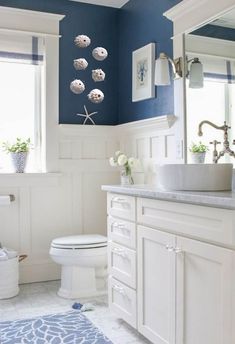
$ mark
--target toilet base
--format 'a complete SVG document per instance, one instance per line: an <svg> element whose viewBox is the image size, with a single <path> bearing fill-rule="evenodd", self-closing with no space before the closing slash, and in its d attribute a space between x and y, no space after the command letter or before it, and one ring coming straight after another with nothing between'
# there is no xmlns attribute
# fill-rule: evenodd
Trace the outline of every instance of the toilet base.
<svg viewBox="0 0 235 344"><path fill-rule="evenodd" d="M102 268L87 268L89 267L84 268L79 266L68 266L64 265L66 266L62 266L61 277L61 286L58 292L58 295L63 298L69 299L73 299L91 297L99 296L107 294L106 287L106 282L107 274L106 269Z"/></svg>
<svg viewBox="0 0 235 344"><path fill-rule="evenodd" d="M66 299L73 299L88 298L102 296L107 295L107 290L101 290L93 291L89 293L89 291L85 292L80 291L74 292L62 289L63 288L60 288L57 294L58 296L63 298Z"/></svg>

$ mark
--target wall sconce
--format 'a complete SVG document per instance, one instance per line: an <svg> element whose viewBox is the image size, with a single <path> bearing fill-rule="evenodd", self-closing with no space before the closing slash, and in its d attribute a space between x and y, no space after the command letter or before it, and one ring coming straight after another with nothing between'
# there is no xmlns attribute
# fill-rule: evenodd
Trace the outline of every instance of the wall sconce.
<svg viewBox="0 0 235 344"><path fill-rule="evenodd" d="M182 77L182 58L178 58L174 60L173 60L168 56L164 53L162 51L159 56L155 63L155 85L160 86L170 85L171 81L170 80L170 73L169 62L172 67L173 74L173 78L174 80L178 79Z"/></svg>
<svg viewBox="0 0 235 344"><path fill-rule="evenodd" d="M204 84L204 77L203 70L203 66L199 59L200 58L195 57L195 58L188 60L187 59L187 64L191 63L190 68L187 74L187 76L189 80L189 88L198 89L203 88Z"/></svg>
<svg viewBox="0 0 235 344"><path fill-rule="evenodd" d="M159 56L155 63L155 85L160 86L170 85L171 81L170 76L170 72L169 63L172 67L173 75L173 80L181 78L183 74L182 71L182 57L173 60L168 56L162 52ZM190 64L190 68L186 75L189 79L189 88L200 89L198 88L203 88L204 84L203 66L198 57L196 57L186 61L187 65Z"/></svg>

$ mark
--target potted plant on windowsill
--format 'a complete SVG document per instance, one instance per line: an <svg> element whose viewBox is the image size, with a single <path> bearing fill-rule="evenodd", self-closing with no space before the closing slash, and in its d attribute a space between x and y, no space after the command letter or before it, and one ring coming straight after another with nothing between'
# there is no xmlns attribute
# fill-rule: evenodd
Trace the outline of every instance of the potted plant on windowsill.
<svg viewBox="0 0 235 344"><path fill-rule="evenodd" d="M189 150L191 154L192 162L194 163L201 164L205 162L205 160L206 152L208 151L208 147L201 142L197 143L199 144L193 143L192 143L189 149Z"/></svg>
<svg viewBox="0 0 235 344"><path fill-rule="evenodd" d="M17 138L15 143L11 144L8 143L10 142L3 142L2 147L3 145L3 150L11 155L12 163L14 168L14 172L17 173L24 173L25 168L27 163L28 154L30 150L32 147L30 139L24 140L20 138Z"/></svg>

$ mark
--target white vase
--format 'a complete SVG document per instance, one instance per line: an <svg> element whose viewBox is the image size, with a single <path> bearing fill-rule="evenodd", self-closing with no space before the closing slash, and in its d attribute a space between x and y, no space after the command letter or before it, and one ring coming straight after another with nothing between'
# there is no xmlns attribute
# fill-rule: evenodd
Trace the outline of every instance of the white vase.
<svg viewBox="0 0 235 344"><path fill-rule="evenodd" d="M201 152L203 153L191 153L192 162L196 164L203 164L205 162L205 158L206 152Z"/></svg>
<svg viewBox="0 0 235 344"><path fill-rule="evenodd" d="M122 170L121 171L120 177L121 181L121 185L130 185L134 184L134 182L131 174L126 173L126 170L124 169Z"/></svg>
<svg viewBox="0 0 235 344"><path fill-rule="evenodd" d="M11 155L12 163L14 168L14 172L17 173L24 173L25 168L27 161L28 156L28 152L20 152L16 153L10 153Z"/></svg>

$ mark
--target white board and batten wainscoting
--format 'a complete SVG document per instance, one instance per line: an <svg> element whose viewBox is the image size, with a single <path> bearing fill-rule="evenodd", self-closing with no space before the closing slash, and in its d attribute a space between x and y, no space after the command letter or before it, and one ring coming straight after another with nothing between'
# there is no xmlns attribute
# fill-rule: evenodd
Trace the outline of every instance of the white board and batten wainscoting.
<svg viewBox="0 0 235 344"><path fill-rule="evenodd" d="M135 174L136 182L141 183L152 180L153 162L161 163L175 161L174 123L176 118L170 115L117 126L56 125L54 129L57 137L58 155L55 160L59 168L53 173L31 174L0 174L0 195L15 194L15 201L8 206L0 207L0 235L2 244L15 249L22 253L28 254L28 259L20 263L20 279L22 283L29 282L51 280L59 278L59 268L51 260L49 256L49 248L52 239L61 236L86 233L95 233L106 234L106 195L101 189L101 184L119 184L119 171L109 165L108 159L115 151L120 149L128 154L136 156L143 162L143 168L146 172L146 180L142 171Z"/></svg>

